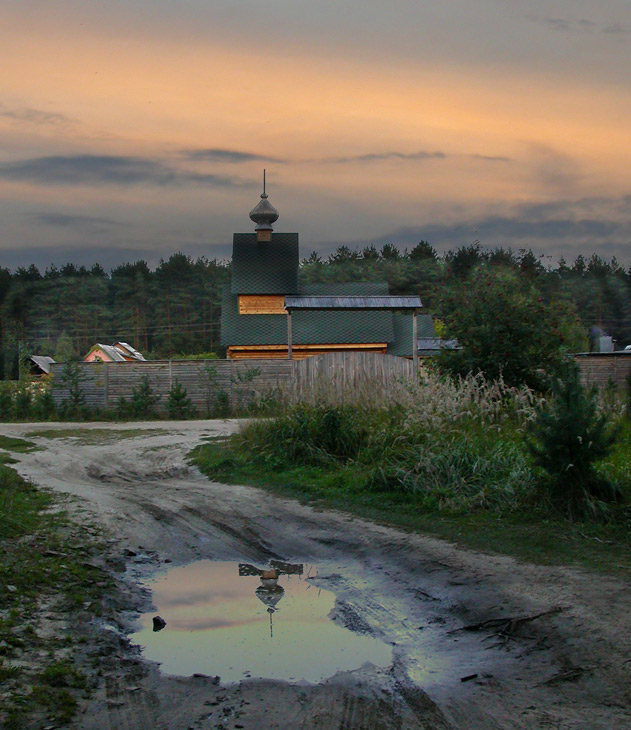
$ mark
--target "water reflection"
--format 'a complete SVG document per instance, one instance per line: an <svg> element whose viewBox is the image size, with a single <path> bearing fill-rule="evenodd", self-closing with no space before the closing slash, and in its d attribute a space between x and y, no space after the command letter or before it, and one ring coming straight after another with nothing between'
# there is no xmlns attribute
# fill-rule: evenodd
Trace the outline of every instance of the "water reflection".
<svg viewBox="0 0 631 730"><path fill-rule="evenodd" d="M273 615L276 610L276 606L283 596L285 590L278 583L280 575L303 575L303 564L293 564L272 560L267 568L259 568L250 564L242 563L238 565L239 576L258 576L262 585L257 587L255 592L257 597L266 607L270 623L270 637L273 637Z"/></svg>
<svg viewBox="0 0 631 730"><path fill-rule="evenodd" d="M182 675L201 673L220 676L224 682L238 681L246 676L317 682L342 670L352 670L368 662L385 667L391 663L391 648L370 636L355 634L332 622L328 617L336 599L332 592L318 589L305 578L303 565L274 562L265 567L225 562L199 561L188 566L173 568L150 584L156 611L141 616L141 629L131 639L142 646L146 657L161 663L163 672ZM153 633L152 620L157 611L168 623L160 633Z"/></svg>

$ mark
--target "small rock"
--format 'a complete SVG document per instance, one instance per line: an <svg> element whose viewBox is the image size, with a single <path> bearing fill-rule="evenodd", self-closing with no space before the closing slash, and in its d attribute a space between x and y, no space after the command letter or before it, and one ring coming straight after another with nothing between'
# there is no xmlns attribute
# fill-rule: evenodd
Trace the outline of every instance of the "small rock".
<svg viewBox="0 0 631 730"><path fill-rule="evenodd" d="M6 585L6 588L8 592L14 593L17 591L17 587L13 585Z"/></svg>
<svg viewBox="0 0 631 730"><path fill-rule="evenodd" d="M127 557L133 557L137 555L137 552L134 551L130 549L127 549L123 550L123 555L125 555Z"/></svg>
<svg viewBox="0 0 631 730"><path fill-rule="evenodd" d="M153 616L153 631L156 632L161 631L167 624L167 623L163 618L159 616L155 616L154 618Z"/></svg>

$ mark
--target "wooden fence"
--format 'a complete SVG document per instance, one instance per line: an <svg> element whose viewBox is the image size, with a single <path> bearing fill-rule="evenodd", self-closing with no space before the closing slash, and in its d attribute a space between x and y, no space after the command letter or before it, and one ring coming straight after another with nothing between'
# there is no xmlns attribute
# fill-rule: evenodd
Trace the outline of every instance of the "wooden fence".
<svg viewBox="0 0 631 730"><path fill-rule="evenodd" d="M376 353L356 352L326 353L299 361L283 360L249 360L163 361L92 363L77 363L80 386L86 404L89 408L111 410L116 409L121 399L129 400L143 377L147 377L152 390L159 398L156 409L162 412L166 409L169 390L178 382L185 388L195 410L202 415L214 414L223 404L231 409L244 407L271 394L296 402L322 397L338 402L348 400L362 388L374 394L385 391L404 380L414 380L414 365L410 360ZM56 363L51 366L52 380L52 396L57 406L69 400L69 382L64 376L64 364Z"/></svg>
<svg viewBox="0 0 631 730"><path fill-rule="evenodd" d="M402 381L413 381L415 377L415 366L412 361L399 357L370 352L352 351L329 353L296 361L294 369L293 390L293 399L297 402L323 399L329 402L347 402L361 394L365 398L380 400Z"/></svg>
<svg viewBox="0 0 631 730"><path fill-rule="evenodd" d="M589 353L577 355L575 359L579 367L581 382L585 385L595 385L599 387L607 387L612 385L621 390L630 388L627 379L631 374L631 352L616 352L612 353Z"/></svg>

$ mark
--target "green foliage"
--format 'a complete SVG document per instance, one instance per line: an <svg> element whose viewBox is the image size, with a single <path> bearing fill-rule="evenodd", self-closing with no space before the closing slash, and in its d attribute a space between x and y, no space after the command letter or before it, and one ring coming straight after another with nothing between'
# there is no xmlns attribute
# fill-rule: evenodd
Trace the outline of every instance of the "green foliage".
<svg viewBox="0 0 631 730"><path fill-rule="evenodd" d="M57 339L57 340L53 356L54 362L65 363L76 360L78 354L75 348L72 340L69 336L66 331L62 331Z"/></svg>
<svg viewBox="0 0 631 730"><path fill-rule="evenodd" d="M214 360L218 359L218 355L214 352L201 352L197 353L181 353L173 356L172 359L175 360L190 360L194 361L207 360Z"/></svg>
<svg viewBox="0 0 631 730"><path fill-rule="evenodd" d="M219 385L217 367L208 361L201 369L200 380L204 393L207 418L227 418L231 415L232 409L229 394Z"/></svg>
<svg viewBox="0 0 631 730"><path fill-rule="evenodd" d="M39 489L22 479L13 469L0 465L0 586L15 586L15 590L0 590L0 680L10 680L3 684L0 723L4 727L26 728L43 726L42 710L48 717L46 724L67 725L78 708L77 697L87 691L87 680L77 668L75 660L80 639L71 629L71 620L76 619L75 606L90 605L93 613L98 614L102 599L111 589L112 581L105 571L87 562L96 552L93 527L71 523L64 512L50 507L58 507L51 492ZM61 637L56 631L52 634L42 625L41 605L59 618L59 625L69 625L68 633ZM54 658L58 653L62 637L64 658ZM13 444L14 448L27 449L28 442Z"/></svg>
<svg viewBox="0 0 631 730"><path fill-rule="evenodd" d="M38 391L34 399L33 408L33 415L39 420L43 421L52 420L56 414L55 404L51 393L48 387L44 387Z"/></svg>
<svg viewBox="0 0 631 730"><path fill-rule="evenodd" d="M82 384L84 377L82 372L78 363L71 362L67 362L64 366L60 375L60 382L67 390L67 396L62 403L61 412L66 417L78 418L82 416L85 405L85 397L83 393Z"/></svg>
<svg viewBox="0 0 631 730"><path fill-rule="evenodd" d="M362 422L362 414L350 407L338 407L326 405L298 405L285 415L279 417L275 420L252 424L243 432L242 443L248 443L256 454L265 458L268 463L284 464L296 462L315 464L325 464L335 460L347 460L356 456L367 443L367 430Z"/></svg>
<svg viewBox="0 0 631 730"><path fill-rule="evenodd" d="M442 351L440 360L443 367L453 373L464 375L469 372L482 372L487 379L494 380L501 377L508 385L525 385L538 390L546 390L550 377L560 374L565 366L567 353L584 349L585 335L569 303L561 301L546 302L535 287L509 271L480 267L469 273L462 283L446 295L443 306L449 336L458 338L461 350Z"/></svg>
<svg viewBox="0 0 631 730"><path fill-rule="evenodd" d="M175 419L183 419L191 416L193 409L191 400L187 395L186 389L182 387L180 382L177 380L168 393L167 406L167 412L170 418Z"/></svg>
<svg viewBox="0 0 631 730"><path fill-rule="evenodd" d="M153 415L156 404L160 401L160 396L155 393L150 382L149 376L145 374L141 377L138 385L133 388L131 398L128 404L128 411L131 416L136 418L141 417L148 417Z"/></svg>
<svg viewBox="0 0 631 730"><path fill-rule="evenodd" d="M291 472L296 469L320 469L325 483L337 484L336 491L355 495L363 500L385 498L408 502L418 510L453 514L488 510L506 513L528 510L545 514L553 500L542 500L534 452L527 447L525 435L529 429L539 433L544 412L537 406L543 401L526 388L511 388L501 381L491 383L478 376L456 381L429 375L417 385L391 389L389 400L376 401L373 393L359 393L346 399L347 405L321 400L290 407L280 416L247 424L221 448L223 461L204 462L203 448L198 455L200 466L222 478L245 459L253 470ZM608 425L601 432L601 417L594 414L595 402L589 400L574 407L558 421L550 438L562 440L570 425L580 434L595 470L582 469L588 477L581 487L594 497L607 496L607 485L616 484L628 491L631 487L631 457L619 451L605 465L599 462L608 451L597 446L604 441L609 444L611 434ZM557 473L562 480L567 474L567 460ZM600 400L599 408L606 406L606 400ZM536 426L528 425L538 418Z"/></svg>
<svg viewBox="0 0 631 730"><path fill-rule="evenodd" d="M543 486L553 504L573 514L589 509L593 511L597 501L618 501L621 497L620 488L599 474L595 468L596 464L607 457L616 442L617 431L606 414L598 414L596 392L581 386L577 369L571 368L565 378L554 384L551 403L539 409L536 420L530 429L529 449L537 466L544 470L547 476Z"/></svg>
<svg viewBox="0 0 631 730"><path fill-rule="evenodd" d="M15 410L15 415L18 420L27 420L31 415L33 396L29 384L22 382L15 393L15 402L14 406Z"/></svg>
<svg viewBox="0 0 631 730"><path fill-rule="evenodd" d="M0 383L0 421L5 422L13 420L15 413L13 393L13 388L11 383L7 382Z"/></svg>

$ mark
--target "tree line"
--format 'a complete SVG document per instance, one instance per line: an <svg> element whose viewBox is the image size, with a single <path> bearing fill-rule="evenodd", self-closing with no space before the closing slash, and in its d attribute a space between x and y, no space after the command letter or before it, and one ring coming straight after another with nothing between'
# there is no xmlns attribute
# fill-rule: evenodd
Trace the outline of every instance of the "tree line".
<svg viewBox="0 0 631 730"><path fill-rule="evenodd" d="M539 353L545 353L551 341L565 342L569 348L587 348L589 335L609 334L622 346L631 343L631 269L595 255L550 265L529 250L486 249L476 242L439 255L429 243L422 241L409 250L402 251L390 244L354 249L341 245L325 259L315 252L300 263L300 278L306 282L386 280L392 294L419 294L427 311L439 319L439 334L464 339L471 331L488 329L488 311L496 315L496 332L520 319L530 321L530 330L521 332L522 339L537 332ZM123 264L107 272L98 264L88 268L69 263L60 268L51 265L43 272L33 265L12 271L0 267L0 378L17 379L21 360L28 354L51 355L57 362L81 358L95 342L128 341L150 359L209 353L224 356L219 343L222 287L230 280L229 262L175 253L152 270L144 260ZM510 337L502 346L513 346Z"/></svg>

